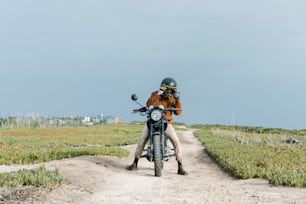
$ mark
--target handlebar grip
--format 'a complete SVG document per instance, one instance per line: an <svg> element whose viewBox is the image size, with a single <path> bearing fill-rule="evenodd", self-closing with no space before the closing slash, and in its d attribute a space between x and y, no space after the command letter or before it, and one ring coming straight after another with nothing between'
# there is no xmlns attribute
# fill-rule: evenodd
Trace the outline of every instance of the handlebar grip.
<svg viewBox="0 0 306 204"><path fill-rule="evenodd" d="M134 108L133 112L146 112L147 110L147 108L145 107L141 107L143 108L135 109Z"/></svg>

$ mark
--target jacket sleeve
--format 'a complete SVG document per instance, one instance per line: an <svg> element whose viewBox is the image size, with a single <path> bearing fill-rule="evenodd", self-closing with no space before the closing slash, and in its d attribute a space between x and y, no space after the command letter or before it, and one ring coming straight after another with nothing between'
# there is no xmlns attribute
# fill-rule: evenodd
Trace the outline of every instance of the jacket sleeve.
<svg viewBox="0 0 306 204"><path fill-rule="evenodd" d="M155 92L151 92L153 93L151 95L148 99L146 104L148 108L150 105L159 104L160 97L157 93L157 91L153 91Z"/></svg>
<svg viewBox="0 0 306 204"><path fill-rule="evenodd" d="M170 97L172 98L169 98L169 101L172 107L179 109L181 110L178 110L174 111L175 116L176 115L180 115L182 112L182 107L181 100L179 99L175 99L174 97Z"/></svg>
<svg viewBox="0 0 306 204"><path fill-rule="evenodd" d="M177 99L174 105L174 107L179 109L181 110L178 110L174 111L174 114L177 115L181 115L182 113L182 105L180 99Z"/></svg>

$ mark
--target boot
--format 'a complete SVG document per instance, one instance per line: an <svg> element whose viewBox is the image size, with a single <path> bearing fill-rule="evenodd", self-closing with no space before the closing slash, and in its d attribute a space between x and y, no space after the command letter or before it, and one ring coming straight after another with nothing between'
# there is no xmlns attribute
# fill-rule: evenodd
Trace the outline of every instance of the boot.
<svg viewBox="0 0 306 204"><path fill-rule="evenodd" d="M126 168L128 170L132 171L133 170L137 170L138 160L139 159L135 158L133 163Z"/></svg>
<svg viewBox="0 0 306 204"><path fill-rule="evenodd" d="M178 174L181 175L187 175L189 174L185 171L181 162L178 162Z"/></svg>

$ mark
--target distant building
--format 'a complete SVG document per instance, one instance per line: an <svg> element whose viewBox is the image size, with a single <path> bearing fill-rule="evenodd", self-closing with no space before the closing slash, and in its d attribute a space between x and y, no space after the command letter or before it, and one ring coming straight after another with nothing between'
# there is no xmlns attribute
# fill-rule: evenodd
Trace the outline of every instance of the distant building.
<svg viewBox="0 0 306 204"><path fill-rule="evenodd" d="M121 119L119 117L107 116L109 117L105 117L105 123L108 124L117 124L121 122Z"/></svg>
<svg viewBox="0 0 306 204"><path fill-rule="evenodd" d="M87 116L86 115L82 121L82 124L88 126L92 126L94 124L91 120L91 117Z"/></svg>
<svg viewBox="0 0 306 204"><path fill-rule="evenodd" d="M27 128L30 127L34 128L43 127L48 127L69 126L90 126L98 124L116 124L121 122L121 117L106 116L102 114L99 114L95 116L68 116L59 117L49 116L45 117L41 116L38 114L31 113L26 116L20 116L22 115L14 116L8 116L0 117L0 128L15 128L15 127L19 128L23 127Z"/></svg>

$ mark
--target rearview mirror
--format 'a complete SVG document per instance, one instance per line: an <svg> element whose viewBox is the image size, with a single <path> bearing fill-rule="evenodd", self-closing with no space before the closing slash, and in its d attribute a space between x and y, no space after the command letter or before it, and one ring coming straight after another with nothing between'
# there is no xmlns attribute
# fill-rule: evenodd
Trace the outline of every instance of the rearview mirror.
<svg viewBox="0 0 306 204"><path fill-rule="evenodd" d="M137 101L138 99L137 95L136 94L132 94L131 98L133 101Z"/></svg>

